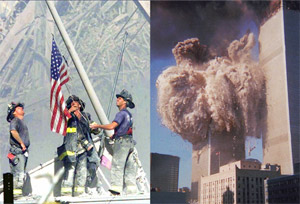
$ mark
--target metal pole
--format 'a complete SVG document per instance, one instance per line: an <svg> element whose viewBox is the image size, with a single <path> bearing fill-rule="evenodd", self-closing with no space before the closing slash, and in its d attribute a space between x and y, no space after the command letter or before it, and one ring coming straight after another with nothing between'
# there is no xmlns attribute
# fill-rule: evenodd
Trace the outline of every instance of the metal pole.
<svg viewBox="0 0 300 204"><path fill-rule="evenodd" d="M96 113L98 118L102 124L109 124L109 122L107 118L100 102L85 71L83 66L75 49L66 31L60 18L52 1L46 0L46 3L55 22L62 37L65 44L74 64L82 82L90 99L91 102ZM105 130L106 135L109 136L113 135L114 131L112 130Z"/></svg>
<svg viewBox="0 0 300 204"><path fill-rule="evenodd" d="M146 20L150 23L150 14L148 14L143 6L140 2L139 0L133 0L136 5L140 10L140 11L143 15ZM145 1L144 3L150 3L146 1Z"/></svg>
<svg viewBox="0 0 300 204"><path fill-rule="evenodd" d="M39 199L38 204L42 204L46 202L48 199L51 193L54 189L56 184L59 182L60 178L64 175L64 170L65 172L64 168L61 168L54 176L52 181L52 177L49 178L49 174L46 174L35 177L38 178L42 178L44 177L49 179L50 185L47 190L47 193L43 195L41 195L43 196Z"/></svg>

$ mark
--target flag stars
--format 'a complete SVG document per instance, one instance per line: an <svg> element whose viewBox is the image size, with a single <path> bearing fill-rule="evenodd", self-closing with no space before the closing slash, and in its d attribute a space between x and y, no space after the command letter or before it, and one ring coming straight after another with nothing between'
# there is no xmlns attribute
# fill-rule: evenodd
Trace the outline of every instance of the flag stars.
<svg viewBox="0 0 300 204"><path fill-rule="evenodd" d="M63 63L62 57L59 51L59 50L56 45L55 41L53 40L52 46L51 59L51 76L54 80L58 80L60 77L60 67L61 67Z"/></svg>
<svg viewBox="0 0 300 204"><path fill-rule="evenodd" d="M66 120L65 116L70 118L71 116L67 115L67 116L64 114L69 112L66 110L65 104L61 103L61 101L65 102L61 90L57 88L59 87L66 83L70 79L63 74L61 77L60 71L64 70L64 73L68 72L63 68L64 66L63 60L58 48L53 38L52 44L51 61L51 81L54 80L58 83L53 83L51 90L50 97L55 99L52 104L52 99L50 103L50 104L52 112L51 113L51 127L50 127L52 131L65 135L66 133ZM58 104L58 108L53 108ZM58 120L58 118L62 119L63 120ZM58 98L55 96L59 96ZM61 79L59 78L64 77Z"/></svg>

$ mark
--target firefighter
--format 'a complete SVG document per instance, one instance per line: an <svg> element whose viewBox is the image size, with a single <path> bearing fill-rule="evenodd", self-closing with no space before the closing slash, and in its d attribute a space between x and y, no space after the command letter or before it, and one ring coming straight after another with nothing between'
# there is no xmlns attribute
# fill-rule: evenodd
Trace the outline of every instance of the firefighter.
<svg viewBox="0 0 300 204"><path fill-rule="evenodd" d="M111 188L108 190L114 195L120 195L124 188L127 194L133 194L137 193L136 180L136 166L133 158L134 142L132 135L132 128L133 122L131 113L127 110L127 106L132 109L136 106L132 101L132 96L127 90L123 89L120 94L115 95L117 96L116 104L119 110L114 119L112 123L104 125L96 124L91 124L90 126L92 129L97 128L108 130L113 130L114 128L115 134L110 138L114 140L113 149L113 155L111 171Z"/></svg>
<svg viewBox="0 0 300 204"><path fill-rule="evenodd" d="M29 133L27 126L24 122L24 114L25 116L24 107L24 103L16 103L12 102L12 103L8 105L7 116L7 120L10 124L10 145L11 145L8 156L10 168L13 175L13 191L14 197L19 197L23 195L22 189L24 184L25 176L25 172L27 164L28 156L28 149L30 145Z"/></svg>
<svg viewBox="0 0 300 204"><path fill-rule="evenodd" d="M66 196L79 196L85 194L85 184L89 182L87 182L88 170L87 168L89 163L90 175L94 176L93 171L96 171L99 161L90 133L89 123L91 122L90 114L83 112L85 104L78 96L73 95L68 98L66 102L68 111L69 111L72 117L68 119L67 128L67 133L64 138L63 145L58 148L58 156L60 160L63 160L64 164L65 172L61 188L61 195Z"/></svg>
<svg viewBox="0 0 300 204"><path fill-rule="evenodd" d="M104 192L101 192L101 182L97 175L97 170L99 166L100 162L100 160L96 150L96 148L92 148L92 150L87 152L87 174L86 189L86 193L88 193L90 195L100 194ZM90 129L90 133L95 134L93 135L97 135L101 132L100 131L99 129L93 129L95 130ZM93 143L93 141L91 135L92 134L89 134L89 142ZM94 123L89 116L89 124L93 124Z"/></svg>

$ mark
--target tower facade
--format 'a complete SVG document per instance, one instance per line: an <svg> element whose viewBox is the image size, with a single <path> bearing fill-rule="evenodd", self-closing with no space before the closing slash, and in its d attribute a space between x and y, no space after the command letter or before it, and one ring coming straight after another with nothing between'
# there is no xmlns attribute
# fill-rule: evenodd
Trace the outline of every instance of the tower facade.
<svg viewBox="0 0 300 204"><path fill-rule="evenodd" d="M299 85L299 55L300 57L299 48L299 24L300 26L299 6L293 2L288 2L282 1L280 9L271 14L260 26L259 38L259 63L265 75L266 87L266 103L265 124L261 124L264 128L262 132L263 144L263 163L266 164L270 163L280 165L282 174L288 174L299 173L300 155L299 149L300 145L299 140L300 129L299 114L299 100L300 96ZM193 145L192 162L192 199L200 201L201 183L201 178L214 174L219 172L219 166L240 160L245 159L245 138L241 137L238 133L231 133L227 136L226 133L212 133L202 144Z"/></svg>
<svg viewBox="0 0 300 204"><path fill-rule="evenodd" d="M164 192L177 192L178 190L178 186L179 164L179 157L170 155L167 155L155 153L151 153L151 187L153 188L157 188L159 191Z"/></svg>
<svg viewBox="0 0 300 204"><path fill-rule="evenodd" d="M251 160L241 160L222 166L219 173L208 176L202 178L201 183L202 190L201 191L201 200L199 203L203 204L218 203L229 203L233 204L252 203L265 203L265 182L264 182L266 178L272 178L280 176L280 166L276 165L272 165L262 166L259 161Z"/></svg>
<svg viewBox="0 0 300 204"><path fill-rule="evenodd" d="M225 165L229 163L245 159L245 139L239 135L233 132L229 133L224 132L220 133L209 133L207 139L199 144L193 145L192 160L192 180L191 199L200 201L201 183L201 178L207 176L214 174L219 172L221 166Z"/></svg>
<svg viewBox="0 0 300 204"><path fill-rule="evenodd" d="M266 97L267 103L266 126L266 132L263 136L263 163L275 163L280 165L283 174L291 174L299 172L299 92L299 14L299 8L293 9L292 5L284 3L281 9L264 23L260 28L259 42L260 44L260 52L259 56L261 65L265 74L266 80Z"/></svg>

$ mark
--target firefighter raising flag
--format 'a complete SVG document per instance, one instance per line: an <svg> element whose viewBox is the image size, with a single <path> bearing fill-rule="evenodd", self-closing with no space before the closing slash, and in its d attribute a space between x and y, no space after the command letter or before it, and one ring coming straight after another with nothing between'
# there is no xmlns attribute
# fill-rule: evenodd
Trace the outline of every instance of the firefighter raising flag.
<svg viewBox="0 0 300 204"><path fill-rule="evenodd" d="M50 102L51 116L51 120L50 125L51 131L64 135L66 135L67 122L66 117L70 118L71 116L66 107L65 101L62 93L61 86L65 84L69 81L67 70L65 63L53 38L52 44L51 61L51 68L50 72L51 76L51 83Z"/></svg>

